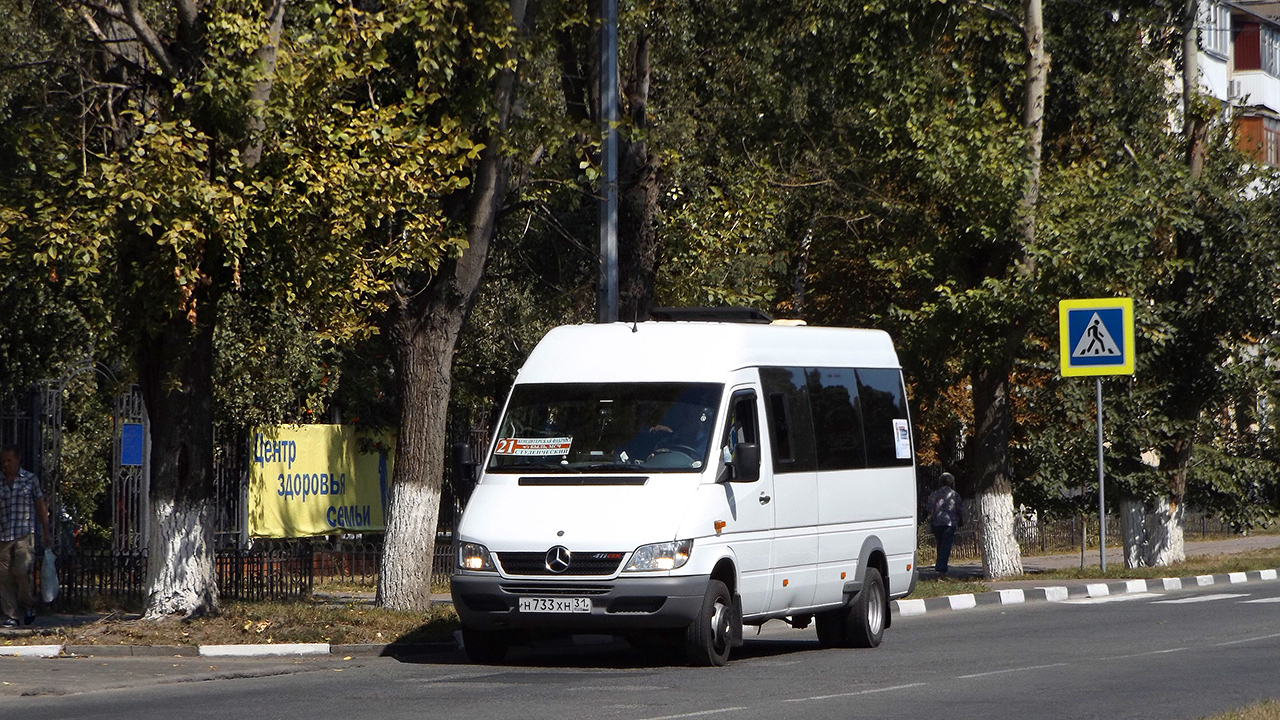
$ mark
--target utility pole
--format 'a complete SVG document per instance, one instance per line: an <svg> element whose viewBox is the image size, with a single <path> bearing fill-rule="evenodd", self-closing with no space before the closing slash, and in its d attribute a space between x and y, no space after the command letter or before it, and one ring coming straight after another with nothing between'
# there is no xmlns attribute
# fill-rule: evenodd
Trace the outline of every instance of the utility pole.
<svg viewBox="0 0 1280 720"><path fill-rule="evenodd" d="M618 163L618 130L619 114L617 39L617 0L601 0L600 59L600 113L603 135L601 158L602 171L599 221L600 273L597 303L597 323L611 323L618 321L619 307L618 259L617 240L618 191L617 167Z"/></svg>

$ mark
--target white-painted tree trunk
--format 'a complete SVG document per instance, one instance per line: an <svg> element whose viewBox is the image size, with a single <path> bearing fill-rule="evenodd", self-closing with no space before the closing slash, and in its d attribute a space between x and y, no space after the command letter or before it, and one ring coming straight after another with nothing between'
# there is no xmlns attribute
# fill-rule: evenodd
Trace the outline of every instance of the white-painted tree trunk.
<svg viewBox="0 0 1280 720"><path fill-rule="evenodd" d="M1123 550L1126 568L1137 568L1145 565L1146 559L1146 547L1145 510L1144 504L1138 500L1130 498L1123 498L1120 503L1120 531L1123 543Z"/></svg>
<svg viewBox="0 0 1280 720"><path fill-rule="evenodd" d="M389 506L395 509L388 519L384 540L382 573L379 584L379 605L399 610L425 612L430 606L430 582L435 543L435 535L440 498L439 490L422 483L401 483L392 486Z"/></svg>
<svg viewBox="0 0 1280 720"><path fill-rule="evenodd" d="M977 495L978 507L981 520L980 531L984 576L991 579L1020 575L1023 571L1020 548L1014 530L1014 519L1015 513L1011 489L994 487Z"/></svg>
<svg viewBox="0 0 1280 720"><path fill-rule="evenodd" d="M146 587L148 596L146 619L158 619L176 614L185 616L217 610L218 597L216 563L212 540L212 511L205 505L153 499L152 516L150 528Z"/></svg>
<svg viewBox="0 0 1280 720"><path fill-rule="evenodd" d="M1153 512L1147 515L1147 564L1154 567L1166 566L1186 560L1184 532L1185 517L1182 503L1167 496L1161 496L1156 502Z"/></svg>

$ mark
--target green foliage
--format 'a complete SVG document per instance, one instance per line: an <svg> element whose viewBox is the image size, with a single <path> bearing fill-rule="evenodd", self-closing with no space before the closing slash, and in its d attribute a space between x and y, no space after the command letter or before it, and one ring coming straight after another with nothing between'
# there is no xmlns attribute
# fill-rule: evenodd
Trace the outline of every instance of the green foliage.
<svg viewBox="0 0 1280 720"><path fill-rule="evenodd" d="M70 517L78 547L102 547L110 541L111 531L109 492L111 485L111 460L113 448L113 425L110 393L117 389L103 382L92 372L80 372L69 378L63 389L61 452L60 457L60 474L57 487L60 510ZM45 493L50 491L45 477Z"/></svg>

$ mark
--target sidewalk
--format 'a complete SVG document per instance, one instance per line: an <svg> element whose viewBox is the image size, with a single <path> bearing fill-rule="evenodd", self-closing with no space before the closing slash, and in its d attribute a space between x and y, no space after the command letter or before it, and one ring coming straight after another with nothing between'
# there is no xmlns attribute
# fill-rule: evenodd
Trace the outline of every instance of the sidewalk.
<svg viewBox="0 0 1280 720"><path fill-rule="evenodd" d="M1223 540L1191 541L1185 542L1185 553L1187 557L1241 553L1258 549L1280 547L1280 534L1228 538ZM1031 575L1051 570L1079 569L1081 565L1081 554L1077 552L1069 554L1031 555L1022 557L1025 574ZM980 559L951 563L946 577L954 579L979 580L984 576ZM1123 548L1109 546L1106 553L1108 569L1124 568ZM1100 575L1100 555L1097 547L1087 550L1083 558L1086 571L1091 568ZM938 575L931 566L921 566L920 579L937 579ZM1016 583L987 582L987 586L1004 585L1022 586L1035 580ZM1065 582L1088 582L1084 580L1074 581L1059 581L1054 584Z"/></svg>
<svg viewBox="0 0 1280 720"><path fill-rule="evenodd" d="M905 617L929 612L961 610L989 604L1007 605L1035 601L1061 602L1066 600L1158 591L1168 591L1189 587L1277 580L1277 569L1238 573L1153 579L1106 580L1101 577L1098 549L1093 549L1084 556L1084 571L1093 573L1096 578L1038 580L1034 579L997 581L984 580L981 562L951 563L947 575L950 579L982 582L990 591L983 593L964 593L924 599L906 599L893 602L894 610ZM1187 557L1234 554L1259 549L1280 547L1280 535L1258 535L1220 540L1187 542L1184 549ZM1031 575L1052 570L1074 570L1082 568L1080 553L1023 557L1024 574ZM1108 547L1107 564L1109 570L1124 568L1123 549ZM938 579L938 574L930 567L921 567L920 579Z"/></svg>

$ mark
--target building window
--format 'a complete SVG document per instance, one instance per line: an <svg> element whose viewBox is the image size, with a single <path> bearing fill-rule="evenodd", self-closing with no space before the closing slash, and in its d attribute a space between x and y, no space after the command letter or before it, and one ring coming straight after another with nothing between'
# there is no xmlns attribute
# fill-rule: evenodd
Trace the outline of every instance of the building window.
<svg viewBox="0 0 1280 720"><path fill-rule="evenodd" d="M1230 9L1218 2L1201 4L1201 21L1199 25L1201 29L1201 46L1204 51L1226 58L1229 54L1231 35L1231 20Z"/></svg>
<svg viewBox="0 0 1280 720"><path fill-rule="evenodd" d="M1261 71L1276 77L1280 77L1280 34L1270 28L1263 28L1261 34L1260 41Z"/></svg>
<svg viewBox="0 0 1280 720"><path fill-rule="evenodd" d="M1273 167L1280 167L1280 120L1268 117L1264 118L1263 127L1264 142L1263 144L1264 162Z"/></svg>

